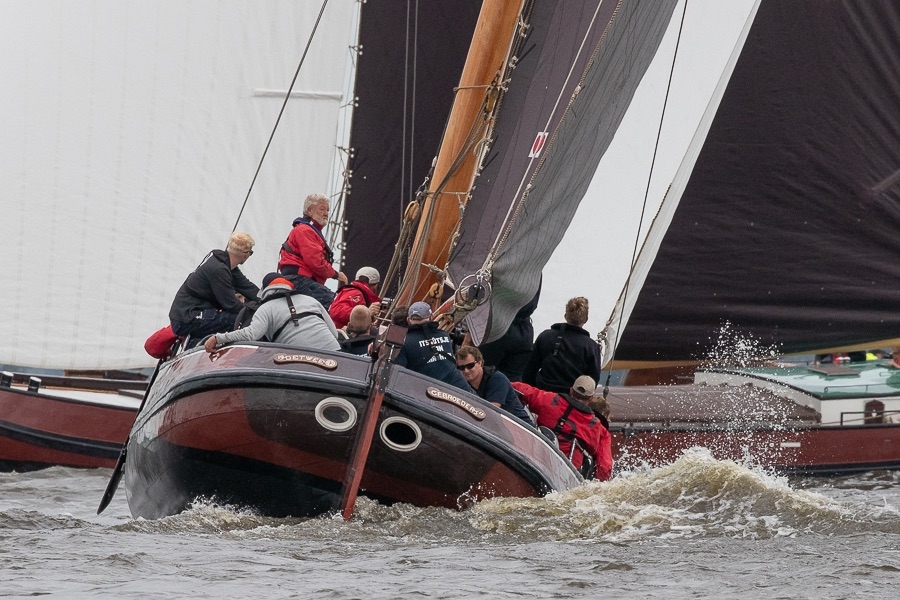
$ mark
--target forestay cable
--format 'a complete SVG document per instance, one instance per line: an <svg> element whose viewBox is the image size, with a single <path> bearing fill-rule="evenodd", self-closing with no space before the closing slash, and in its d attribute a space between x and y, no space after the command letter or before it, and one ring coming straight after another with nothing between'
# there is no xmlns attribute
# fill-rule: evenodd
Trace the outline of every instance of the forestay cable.
<svg viewBox="0 0 900 600"><path fill-rule="evenodd" d="M285 95L284 100L254 175L232 230L233 233L236 230L251 193L269 149L295 84L299 75L300 70L304 62L319 25L328 0L323 0L320 10L290 85Z"/></svg>

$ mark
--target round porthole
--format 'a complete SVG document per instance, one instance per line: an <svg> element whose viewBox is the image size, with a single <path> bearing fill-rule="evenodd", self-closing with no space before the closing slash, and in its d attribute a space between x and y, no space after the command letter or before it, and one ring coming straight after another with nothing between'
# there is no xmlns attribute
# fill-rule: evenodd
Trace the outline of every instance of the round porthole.
<svg viewBox="0 0 900 600"><path fill-rule="evenodd" d="M357 412L355 407L346 399L337 397L330 397L322 400L318 403L315 409L315 417L318 423L328 430L336 432L343 432L352 428L355 424L357 420Z"/></svg>
<svg viewBox="0 0 900 600"><path fill-rule="evenodd" d="M422 440L422 432L418 425L410 419L403 417L394 416L386 419L382 422L379 430L382 441L391 449L403 452L411 451L418 447Z"/></svg>

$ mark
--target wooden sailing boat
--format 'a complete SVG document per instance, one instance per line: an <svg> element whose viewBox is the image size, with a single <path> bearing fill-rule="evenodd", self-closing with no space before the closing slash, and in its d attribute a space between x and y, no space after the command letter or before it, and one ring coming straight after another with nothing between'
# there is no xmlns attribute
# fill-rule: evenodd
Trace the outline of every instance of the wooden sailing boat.
<svg viewBox="0 0 900 600"><path fill-rule="evenodd" d="M636 261L630 292L619 300L606 332L615 351L615 366L628 368L704 364L691 386L644 386L612 390L614 442L623 461L632 464L668 462L689 446L704 445L718 458L751 459L783 471L825 473L900 468L900 389L895 369L887 359L827 365L813 362L811 356L895 346L900 336L900 319L894 312L897 269L893 251L900 218L897 170L900 150L895 142L900 120L890 108L897 97L896 82L881 75L887 65L900 64L895 39L900 13L893 3L849 2L785 3L763 1L734 57L733 73L723 79L720 100L714 103L673 183L644 249ZM778 359L779 355L809 354L806 362ZM716 347L726 330L728 347Z"/></svg>
<svg viewBox="0 0 900 600"><path fill-rule="evenodd" d="M357 491L380 501L457 508L491 496L535 496L579 485L583 478L545 435L473 395L391 364L391 353L385 350L374 364L364 357L263 343L231 345L210 356L200 349L182 353L164 363L132 430L124 468L129 504L134 516L159 517L181 511L199 497L252 507L266 515L312 515L339 509L348 518ZM486 44L511 49L504 65L489 64L478 71L493 75L501 68L500 87L506 89L489 108L497 132L516 120L525 119L515 147L481 143L478 158L482 168L488 155L503 164L509 151L521 165L534 164L528 157L536 133L552 131L556 140L580 133L592 139L589 160L598 160L616 127L615 115L623 113L665 29L675 2L524 3L510 19L508 2L489 0L481 7L482 22L500 14L509 38ZM533 101L535 90L559 100L555 106ZM401 293L417 294L418 281L401 281ZM417 243L446 242L433 234L419 234ZM542 156L543 165L554 165L552 143ZM400 342L389 327L385 342L388 349ZM555 193L561 196L578 192L564 183ZM434 203L443 204L449 195L433 194ZM482 56L476 49L468 60L479 62ZM472 115L471 111L453 109L452 114ZM451 155L450 164L467 162ZM459 198L452 198L455 212L459 211ZM423 221L419 231L429 231L429 223ZM544 182L531 168L532 180ZM599 112L585 122L583 114ZM562 152L560 165L571 156ZM554 168L542 172L559 175Z"/></svg>

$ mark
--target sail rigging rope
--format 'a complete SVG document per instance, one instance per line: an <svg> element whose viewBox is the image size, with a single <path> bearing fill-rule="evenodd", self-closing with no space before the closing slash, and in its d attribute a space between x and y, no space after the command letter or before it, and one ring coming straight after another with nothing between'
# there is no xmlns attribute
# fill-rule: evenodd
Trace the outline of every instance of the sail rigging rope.
<svg viewBox="0 0 900 600"><path fill-rule="evenodd" d="M323 2L316 20L307 42L292 80L284 98L282 105L259 162L232 230L232 234L236 230L248 201L265 159L294 87L298 78L300 70L303 65L324 13L328 0L323 0Z"/></svg>
<svg viewBox="0 0 900 600"><path fill-rule="evenodd" d="M573 110L573 105L607 38L610 29L618 16L621 0L619 0L611 18L607 23L581 73L578 83L573 90L565 106L564 111L540 157L532 159L523 173L514 197L519 199L511 204L504 219L504 225L500 229L484 262L475 279L477 285L482 286L490 282L492 268L499 254L509 237L516 222L533 187L535 179L542 168L551 148L556 144L559 132L566 120L566 116ZM546 121L545 130L549 130L555 116L564 100L565 91L597 21L600 9L605 2L601 0L596 6L590 22L583 35L578 51L572 60L568 72ZM454 296L453 319L457 323L482 302L473 302L461 288ZM517 60L514 55L507 61L514 64ZM537 163L531 171L536 159ZM522 28L528 25L524 22Z"/></svg>
<svg viewBox="0 0 900 600"><path fill-rule="evenodd" d="M407 1L406 38L404 73L404 85L401 163L400 207L403 207L407 197L402 181L408 177L408 189L413 190L413 181L415 149L415 115L417 84L418 28L419 4L418 0ZM407 167L407 141L409 142L408 155L409 163ZM406 130L408 123L410 130L408 137ZM411 15L411 5L415 5ZM410 39L412 39L412 47L410 50ZM410 31L410 24L412 20L412 31Z"/></svg>
<svg viewBox="0 0 900 600"><path fill-rule="evenodd" d="M428 204L428 210L421 218L419 239L427 239L430 234L432 219L438 200L444 193L444 189L452 177L457 172L472 149L481 145L486 137L490 132L494 115L487 112L488 107L496 107L489 89L483 98L480 113L483 119L474 121L467 135L447 172L431 194L432 202ZM424 248L424 244L420 244L416 249L415 255L409 257L408 265L421 265ZM420 270L416 268L416 274L412 281L403 281L402 287L410 291L418 287ZM456 237L455 233L446 242L452 246L452 242ZM460 201L461 211L465 204L464 200ZM445 125L444 135L446 135L447 130ZM454 91L460 91L457 87ZM493 89L493 85L488 87Z"/></svg>
<svg viewBox="0 0 900 600"><path fill-rule="evenodd" d="M658 129L650 167L647 178L643 202L636 234L630 266L622 294L621 308L619 312L615 335L620 336L630 282L634 272L638 249L640 245L642 225L645 215L651 182L659 147L660 139L670 93L684 25L687 7L689 0L685 0L680 24L671 63L663 105L660 115ZM609 343L611 354L607 364L607 378L603 392L603 397L607 397L611 374L611 368L618 343L618 338L613 343Z"/></svg>
<svg viewBox="0 0 900 600"><path fill-rule="evenodd" d="M499 232L481 270L490 272L497 256L511 233L512 228L533 186L534 181L551 149L554 145L559 131L565 120L564 114L539 159L533 158L524 172L515 196L520 198L517 202L511 204L504 220L506 224ZM586 29L577 53L573 60L565 80L561 86L553 108L548 116L545 130L549 129L558 108L562 101L564 92L587 40L595 25L603 1L597 3L590 25ZM583 70L579 83L572 94L566 107L566 113L571 111L573 103L583 85L588 73L593 65L606 38L609 28L615 19L611 19L607 25L607 29L600 38L590 59ZM539 163L528 178L529 169L536 159ZM618 13L618 6L614 12Z"/></svg>

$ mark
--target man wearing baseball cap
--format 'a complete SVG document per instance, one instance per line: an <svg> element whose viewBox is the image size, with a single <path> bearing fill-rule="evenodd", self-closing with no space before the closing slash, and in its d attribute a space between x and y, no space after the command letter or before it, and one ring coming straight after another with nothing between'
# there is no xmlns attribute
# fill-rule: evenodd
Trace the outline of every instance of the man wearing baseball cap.
<svg viewBox="0 0 900 600"><path fill-rule="evenodd" d="M521 395L522 401L536 416L538 426L550 429L556 435L560 449L582 473L588 479L608 480L611 476L612 466L610 435L608 431L587 403L592 397L596 388L595 382L590 376L582 375L577 378L569 389L568 394L545 391L521 382L511 382L512 387Z"/></svg>
<svg viewBox="0 0 900 600"><path fill-rule="evenodd" d="M343 328L349 323L351 311L357 306L368 306L371 318L374 321L381 309L381 300L378 295L380 276L379 272L373 267L364 266L357 271L355 280L340 288L337 293L334 300L328 308L329 314L337 328Z"/></svg>
<svg viewBox="0 0 900 600"><path fill-rule="evenodd" d="M457 369L452 339L447 332L440 330L435 322L431 320L431 308L426 302L416 302L409 306L407 314L408 329L405 342L395 360L397 364L459 388L468 392L475 392Z"/></svg>

